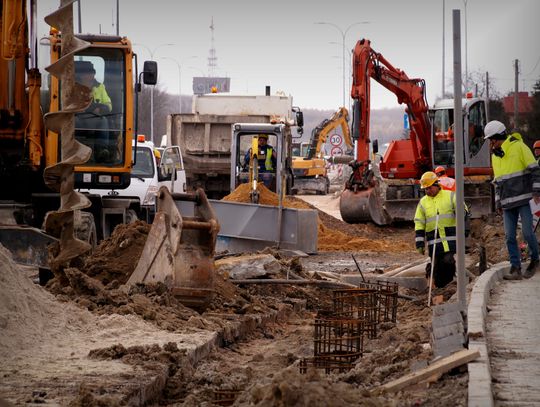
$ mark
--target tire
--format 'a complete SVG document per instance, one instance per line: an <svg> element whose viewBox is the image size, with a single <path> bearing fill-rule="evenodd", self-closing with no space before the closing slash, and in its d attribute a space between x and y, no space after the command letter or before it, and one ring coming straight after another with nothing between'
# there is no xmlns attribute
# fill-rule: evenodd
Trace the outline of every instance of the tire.
<svg viewBox="0 0 540 407"><path fill-rule="evenodd" d="M128 209L126 213L126 224L130 224L135 222L140 219L139 218L135 210L132 209Z"/></svg>
<svg viewBox="0 0 540 407"><path fill-rule="evenodd" d="M81 240L90 244L93 251L97 245L97 235L95 222L93 214L89 212L80 211L78 216L76 216L75 221L75 237Z"/></svg>

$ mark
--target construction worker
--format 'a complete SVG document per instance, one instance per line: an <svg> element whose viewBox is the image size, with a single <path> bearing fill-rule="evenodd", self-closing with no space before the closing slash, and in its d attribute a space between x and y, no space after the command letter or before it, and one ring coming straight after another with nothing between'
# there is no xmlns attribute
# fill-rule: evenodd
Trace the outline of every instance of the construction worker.
<svg viewBox="0 0 540 407"><path fill-rule="evenodd" d="M537 161L540 165L540 140L537 140L533 145L534 155L537 160Z"/></svg>
<svg viewBox="0 0 540 407"><path fill-rule="evenodd" d="M87 110L88 111L96 115L102 115L110 113L112 109L112 103L110 98L104 85L95 79L95 74L96 72L91 61L75 61L76 81L81 84L91 89L92 103Z"/></svg>
<svg viewBox="0 0 540 407"><path fill-rule="evenodd" d="M509 254L511 266L509 274L503 277L508 280L515 280L533 277L539 265L539 251L537 239L533 231L533 218L529 202L532 198L536 204L540 204L540 168L531 151L522 141L522 136L516 132L509 134L504 124L495 120L490 122L484 127L485 140L489 140L492 154L492 165L494 174L495 194L495 202L497 210L502 210L503 215L506 243ZM523 238L527 242L531 260L525 272L522 275L520 254L516 238L518 218L521 218Z"/></svg>
<svg viewBox="0 0 540 407"><path fill-rule="evenodd" d="M424 254L426 240L428 248L428 254L431 258L434 252L433 278L435 287L442 288L452 281L455 274L456 233L455 210L456 206L455 193L441 188L437 175L430 171L423 174L420 181L421 188L425 190L425 196L421 198L416 210L414 221L415 222L416 248L420 254ZM428 265L427 271L432 267Z"/></svg>
<svg viewBox="0 0 540 407"><path fill-rule="evenodd" d="M444 167L440 166L438 166L434 171L438 178L439 183L443 190L454 191L456 190L456 183L454 179L446 175L446 171Z"/></svg>
<svg viewBox="0 0 540 407"><path fill-rule="evenodd" d="M258 139L258 145L259 149L258 156L259 173L275 172L276 164L276 151L272 146L268 144L268 134L259 134ZM245 155L245 165L248 165L250 160L251 154L251 147Z"/></svg>

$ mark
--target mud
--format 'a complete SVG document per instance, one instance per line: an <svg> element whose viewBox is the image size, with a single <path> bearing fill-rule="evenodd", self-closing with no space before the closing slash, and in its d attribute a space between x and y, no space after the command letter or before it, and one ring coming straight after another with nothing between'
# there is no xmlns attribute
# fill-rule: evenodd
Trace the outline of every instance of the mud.
<svg viewBox="0 0 540 407"><path fill-rule="evenodd" d="M234 285L223 275L216 275L216 293L208 310L201 314L180 304L162 284L139 285L126 289L122 285L136 265L149 230L149 225L138 222L116 229L110 239L101 243L95 254L64 270L44 289L31 283L12 263L5 251L0 248L0 328L0 354L2 358L0 396L20 404L27 401L78 406L112 406L129 404L150 378L154 379L152 402L162 405L215 405L216 391L232 391L237 398L236 405L428 405L465 405L467 390L467 375L459 370L445 375L433 384L412 386L396 394L374 397L368 392L381 384L424 366L432 357L429 343L431 311L427 306L427 294L400 289L401 293L417 297L417 301L399 301L398 322L382 324L378 338L366 342L364 355L349 372L326 374L311 369L305 374L299 374L299 361L313 354L313 317L318 310L330 308L332 291L311 286L279 285ZM414 234L412 226L381 228L371 225L348 225L319 211L321 229L341 233L357 240L358 246L347 246L347 241L330 241L340 249L301 259L282 257L276 250L266 249L280 261L281 271L273 278L285 278L289 274L309 279L312 271L348 272L357 270L350 253L354 253L362 271L375 273L419 258L412 246ZM217 331L226 332L229 321L244 317L259 318L284 307L294 311L289 317L246 334L240 342L222 333L225 347L216 349L210 357L193 366L184 344L198 337L208 341ZM473 222L472 248L485 245L490 262L506 258L501 222L496 219ZM445 301L455 298L456 287L453 283L443 289L435 289L432 295L441 295Z"/></svg>

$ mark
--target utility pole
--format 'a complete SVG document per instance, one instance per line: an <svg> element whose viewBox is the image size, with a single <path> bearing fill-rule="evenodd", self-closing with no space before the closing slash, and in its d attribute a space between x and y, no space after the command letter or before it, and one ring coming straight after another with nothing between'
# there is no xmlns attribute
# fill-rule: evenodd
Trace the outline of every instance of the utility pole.
<svg viewBox="0 0 540 407"><path fill-rule="evenodd" d="M490 102L489 93L489 72L486 72L486 80L485 84L486 94L486 114L488 121L489 119L489 106Z"/></svg>
<svg viewBox="0 0 540 407"><path fill-rule="evenodd" d="M117 36L121 35L119 33L119 0L117 0L116 3L116 34Z"/></svg>
<svg viewBox="0 0 540 407"><path fill-rule="evenodd" d="M464 239L465 233L464 216L465 212L464 201L464 180L463 167L464 163L463 152L463 142L462 99L460 98L462 86L461 80L462 76L461 49L461 25L460 10L453 9L453 55L454 99L454 136L455 142L454 146L455 168L456 190L456 237L457 259L456 263L457 285L458 302L462 310L466 310L466 294L467 276L465 270L465 244Z"/></svg>
<svg viewBox="0 0 540 407"><path fill-rule="evenodd" d="M517 58L515 61L515 82L514 103L514 127L516 130L519 128L518 123L518 108L519 110L518 101L518 91L519 69L519 61Z"/></svg>
<svg viewBox="0 0 540 407"><path fill-rule="evenodd" d="M445 96L445 0L443 0L442 15L442 89L441 98L442 100Z"/></svg>

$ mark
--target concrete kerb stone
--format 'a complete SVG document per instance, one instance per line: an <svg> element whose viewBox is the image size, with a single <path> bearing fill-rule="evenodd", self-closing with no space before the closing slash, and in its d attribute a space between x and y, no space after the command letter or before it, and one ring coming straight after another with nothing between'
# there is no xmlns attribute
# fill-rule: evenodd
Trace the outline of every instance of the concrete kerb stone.
<svg viewBox="0 0 540 407"><path fill-rule="evenodd" d="M468 320L468 328L469 350L478 350L480 353L480 357L474 361L468 364L468 372L469 376L468 389L468 407L479 406L494 406L494 402L491 385L491 376L490 363L486 340L485 318L487 311L487 305L490 295L490 291L496 283L502 279L509 266L509 262L503 262L493 266L482 274L477 280L473 288L470 299L467 312Z"/></svg>

